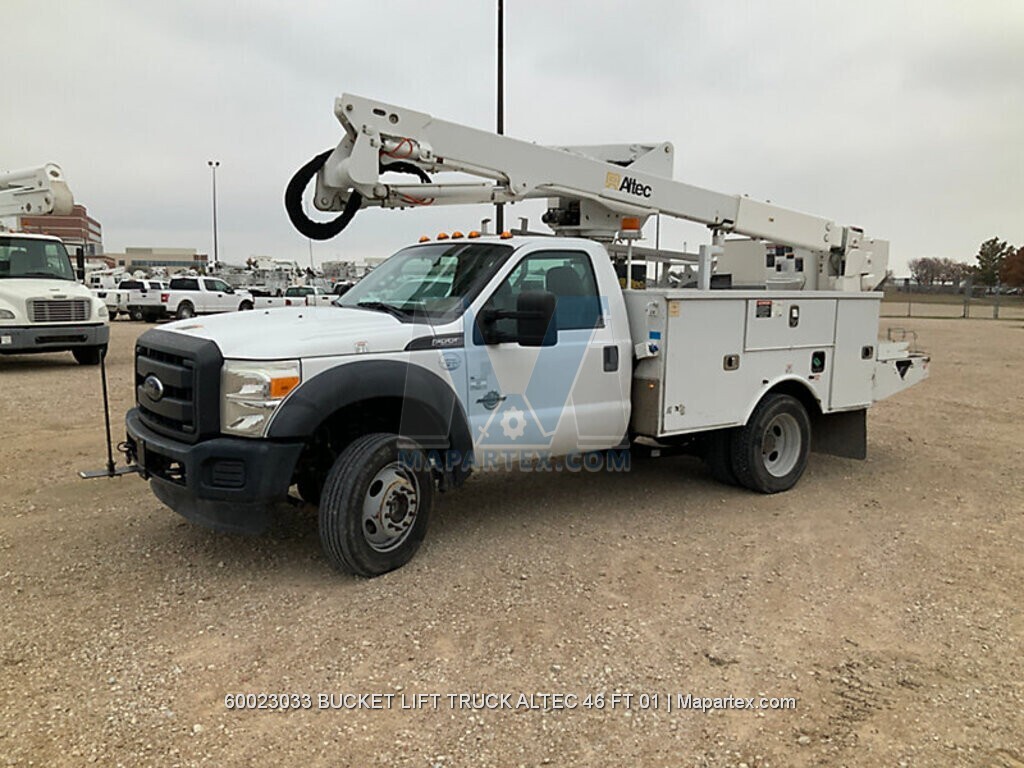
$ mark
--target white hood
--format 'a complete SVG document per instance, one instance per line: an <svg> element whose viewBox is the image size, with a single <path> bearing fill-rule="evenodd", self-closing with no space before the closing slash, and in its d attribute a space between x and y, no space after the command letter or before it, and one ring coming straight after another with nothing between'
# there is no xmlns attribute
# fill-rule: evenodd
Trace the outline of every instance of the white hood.
<svg viewBox="0 0 1024 768"><path fill-rule="evenodd" d="M15 311L18 316L26 313L26 302L31 299L93 299L91 292L84 286L76 281L70 280L35 278L2 278L0 282L0 307ZM95 319L95 305L90 313L90 319Z"/></svg>
<svg viewBox="0 0 1024 768"><path fill-rule="evenodd" d="M429 325L401 321L385 312L334 307L298 307L234 312L179 321L161 326L161 330L172 331L214 341L226 359L292 359L309 357L402 351L411 340L435 332Z"/></svg>
<svg viewBox="0 0 1024 768"><path fill-rule="evenodd" d="M79 298L91 298L92 294L85 286L73 280L34 278L2 278L0 282L0 295L4 300L23 303L28 299Z"/></svg>

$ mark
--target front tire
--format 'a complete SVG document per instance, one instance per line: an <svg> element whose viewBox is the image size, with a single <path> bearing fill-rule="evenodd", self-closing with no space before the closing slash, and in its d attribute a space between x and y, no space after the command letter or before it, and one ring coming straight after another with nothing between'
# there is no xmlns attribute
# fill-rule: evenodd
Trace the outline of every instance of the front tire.
<svg viewBox="0 0 1024 768"><path fill-rule="evenodd" d="M732 442L732 469L740 483L753 491L768 494L789 490L798 482L806 467L810 448L811 426L807 412L801 402L792 396L776 393L767 395L757 406L747 424L736 432Z"/></svg>
<svg viewBox="0 0 1024 768"><path fill-rule="evenodd" d="M79 364L92 366L100 363L101 357L106 354L107 347L104 345L89 347L81 347L72 349L72 353L74 358Z"/></svg>
<svg viewBox="0 0 1024 768"><path fill-rule="evenodd" d="M434 491L432 474L424 452L416 442L388 433L373 433L356 439L343 450L334 463L324 483L319 512L319 528L322 547L329 562L338 570L366 577L374 577L401 567L413 557L425 537Z"/></svg>

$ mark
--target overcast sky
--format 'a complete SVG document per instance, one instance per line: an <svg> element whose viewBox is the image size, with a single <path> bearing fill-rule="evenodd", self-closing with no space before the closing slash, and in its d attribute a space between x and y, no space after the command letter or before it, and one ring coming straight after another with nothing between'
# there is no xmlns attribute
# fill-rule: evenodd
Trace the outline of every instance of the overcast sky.
<svg viewBox="0 0 1024 768"><path fill-rule="evenodd" d="M726 193L742 193L865 228L869 235L891 239L894 266L901 275L908 259L925 255L972 260L981 241L994 235L1024 245L1024 3L1019 0L807 2L506 0L507 134L541 143L572 144L670 140L676 147L676 178ZM210 159L218 159L220 259L237 264L254 254L309 261L308 243L287 222L281 198L290 175L311 156L337 143L342 131L332 114L333 97L349 91L486 129L494 126L495 0L332 2L89 0L3 0L4 43L0 56L5 109L0 124L0 168L15 169L52 161L62 165L75 197L102 223L106 251L132 246L192 247L212 252ZM426 232L475 227L488 209L448 208L410 211L363 211L336 240L312 245L316 260L386 255ZM677 248L706 239L699 226L662 224L662 245ZM510 220L528 214L535 229L544 204L533 202L510 209Z"/></svg>

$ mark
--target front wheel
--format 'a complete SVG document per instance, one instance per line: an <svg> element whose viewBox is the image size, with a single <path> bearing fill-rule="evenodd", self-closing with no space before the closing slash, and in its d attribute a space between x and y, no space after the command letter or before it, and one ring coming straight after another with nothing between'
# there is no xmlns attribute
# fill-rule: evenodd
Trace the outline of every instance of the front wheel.
<svg viewBox="0 0 1024 768"><path fill-rule="evenodd" d="M373 577L399 568L413 557L425 537L434 491L432 474L423 451L416 442L389 433L373 433L356 439L338 456L324 483L319 510L319 530L322 547L329 562L337 569L360 576Z"/></svg>
<svg viewBox="0 0 1024 768"><path fill-rule="evenodd" d="M806 467L810 448L811 428L807 412L801 402L792 396L776 393L767 395L758 405L747 424L736 432L732 441L732 467L738 481L751 490L768 494L788 490L798 482Z"/></svg>
<svg viewBox="0 0 1024 768"><path fill-rule="evenodd" d="M105 354L107 349L105 345L98 346L73 348L72 353L75 360L82 365L97 365Z"/></svg>

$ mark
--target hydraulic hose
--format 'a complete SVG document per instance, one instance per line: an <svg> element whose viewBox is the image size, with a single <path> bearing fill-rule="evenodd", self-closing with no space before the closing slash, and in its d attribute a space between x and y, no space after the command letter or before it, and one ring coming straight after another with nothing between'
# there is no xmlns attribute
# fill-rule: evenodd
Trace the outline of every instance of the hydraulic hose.
<svg viewBox="0 0 1024 768"><path fill-rule="evenodd" d="M330 149L316 156L300 168L288 183L285 192L284 200L286 212L292 224L302 235L315 240L329 240L345 229L362 205L363 197L357 190L351 191L341 214L333 220L322 222L311 220L303 210L302 199L305 189L334 150ZM417 176L422 183L430 183L431 179L422 169L409 162L398 161L386 165L381 162L379 172L399 172Z"/></svg>

